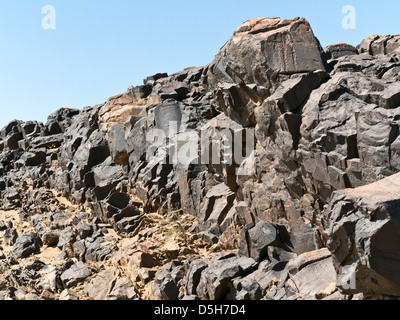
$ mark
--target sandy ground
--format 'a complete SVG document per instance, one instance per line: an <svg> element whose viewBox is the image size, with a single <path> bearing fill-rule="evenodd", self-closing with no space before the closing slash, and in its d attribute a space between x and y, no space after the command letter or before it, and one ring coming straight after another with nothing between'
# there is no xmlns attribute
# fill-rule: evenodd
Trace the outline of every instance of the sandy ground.
<svg viewBox="0 0 400 320"><path fill-rule="evenodd" d="M0 220L1 220L5 221L10 220L14 223L14 221L19 221L19 218L18 211L14 210L10 211L4 211L0 210Z"/></svg>
<svg viewBox="0 0 400 320"><path fill-rule="evenodd" d="M10 211L0 211L0 220L7 221L11 221L16 229L18 230L18 234L21 235L27 232L35 232L35 231L29 222L21 222L19 218L18 212L14 210ZM30 258L22 260L24 263L28 264L35 260L39 260L47 264L51 264L57 261L57 257L59 256L61 252L58 248L54 247L43 246L38 254L34 255ZM8 246L2 239L4 238L0 236L0 246L2 250L7 256L12 250L12 246Z"/></svg>

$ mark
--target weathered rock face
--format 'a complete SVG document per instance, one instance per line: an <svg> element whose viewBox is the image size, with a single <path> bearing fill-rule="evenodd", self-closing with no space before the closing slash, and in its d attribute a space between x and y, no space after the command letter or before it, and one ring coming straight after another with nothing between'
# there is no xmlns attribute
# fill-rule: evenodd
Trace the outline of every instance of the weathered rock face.
<svg viewBox="0 0 400 320"><path fill-rule="evenodd" d="M0 298L38 298L37 292L45 299L274 299L334 299L400 297L398 204L400 161L400 62L398 36L371 36L356 48L346 44L331 45L323 50L305 19L256 18L245 22L232 36L208 66L189 68L171 75L160 73L146 78L143 84L111 98L105 104L81 109L61 109L49 116L47 123L13 121L0 131L0 211L0 230ZM36 260L47 257L49 250L57 251L58 262ZM15 289L3 292L3 282ZM36 294L24 291L19 287L32 288Z"/></svg>
<svg viewBox="0 0 400 320"><path fill-rule="evenodd" d="M146 113L145 101L142 101L148 96L151 91L151 87L146 90L143 86L141 91L139 88L135 93L134 88L129 88L127 92L123 94L112 97L109 100L104 106L101 111L101 116L104 120L104 122L110 125L114 123L123 122L128 116L132 116L140 118L144 116ZM157 103L158 101L154 101Z"/></svg>
<svg viewBox="0 0 400 320"><path fill-rule="evenodd" d="M327 247L332 251L344 291L350 293L364 293L374 295L398 295L400 291L400 275L397 268L400 247L397 240L400 232L399 215L399 204L400 175L397 174L374 183L354 189L348 189L336 192L332 198L325 213L324 220L326 224L325 236L327 240Z"/></svg>
<svg viewBox="0 0 400 320"><path fill-rule="evenodd" d="M357 48L360 53L364 53L369 54L373 56L382 55L398 55L400 52L400 36L396 35L395 36L391 35L381 36L383 35L372 35L362 41L360 45L357 46Z"/></svg>
<svg viewBox="0 0 400 320"><path fill-rule="evenodd" d="M203 68L191 67L170 76L166 74L159 74L146 78L143 86L133 87L128 88L127 92L110 98L107 102L101 109L99 114L102 121L102 130L108 130L112 124L125 122L128 117L138 120L146 116L148 113L147 107L153 105L159 104L164 101L169 99L173 99L177 101L182 101L186 99L196 99L204 93L199 81L203 72Z"/></svg>
<svg viewBox="0 0 400 320"><path fill-rule="evenodd" d="M271 82L275 82L276 78L281 74L283 75L308 72L316 70L325 70L325 65L323 57L323 51L318 41L315 37L308 22L304 19L289 20L277 18L258 18L249 20L237 29L208 67L208 82L213 88L224 82L239 84L255 84L269 88Z"/></svg>
<svg viewBox="0 0 400 320"><path fill-rule="evenodd" d="M330 45L325 48L324 50L326 55L326 59L329 60L333 59L337 59L343 56L356 55L360 54L359 53L358 51L355 47L345 43L341 43L341 44Z"/></svg>

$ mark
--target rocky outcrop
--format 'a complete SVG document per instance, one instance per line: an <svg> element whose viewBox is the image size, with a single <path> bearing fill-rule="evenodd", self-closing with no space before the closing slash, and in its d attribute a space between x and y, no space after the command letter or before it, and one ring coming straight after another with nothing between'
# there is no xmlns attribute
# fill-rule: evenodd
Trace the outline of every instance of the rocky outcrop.
<svg viewBox="0 0 400 320"><path fill-rule="evenodd" d="M324 215L324 219L326 226L325 236L327 240L327 246L333 254L339 277L343 290L348 293L363 293L373 295L399 295L400 278L396 268L399 251L397 240L399 233L398 211L399 207L399 173L387 178L371 184L353 189L348 189L335 192Z"/></svg>
<svg viewBox="0 0 400 320"><path fill-rule="evenodd" d="M241 25L208 65L188 68L173 74L160 73L146 78L141 86L133 87L99 105L77 109L60 109L49 116L47 123L12 121L0 132L0 299L163 299L167 300L220 299L253 300L314 299L353 299L399 297L398 261L397 182L400 169L400 97L398 36L372 36L356 47L340 43L322 49L306 19L255 18Z"/></svg>

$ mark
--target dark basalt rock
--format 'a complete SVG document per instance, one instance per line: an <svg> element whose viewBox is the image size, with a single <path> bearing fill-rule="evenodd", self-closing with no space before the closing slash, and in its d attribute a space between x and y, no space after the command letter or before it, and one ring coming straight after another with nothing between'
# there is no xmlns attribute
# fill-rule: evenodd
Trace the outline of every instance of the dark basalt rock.
<svg viewBox="0 0 400 320"><path fill-rule="evenodd" d="M90 297L100 296L112 299L154 297L158 299L274 299L343 299L345 295L374 298L400 297L400 278L398 206L400 161L400 36L373 36L366 39L356 48L346 44L330 45L323 50L305 19L258 18L247 21L239 27L207 66L189 68L170 75L163 73L146 78L143 85L129 88L126 92L112 97L104 104L80 109L61 109L50 115L46 123L11 121L0 133L0 206L1 212L0 239L14 254L0 247L0 270L9 287L29 286L34 282L36 292L47 298L58 298L57 290L68 289L61 297L71 299L77 296L73 288L101 270L86 290ZM61 264L25 270L21 260L39 253L42 246L44 250L60 250ZM159 245L160 239L179 239L179 246L171 248ZM118 272L100 268L110 263L119 264ZM136 241L126 250L120 246L134 236ZM180 220L187 214L191 214L190 226ZM35 297L21 291L15 291L19 297ZM98 283L102 288L101 294L92 289ZM27 223L35 231L26 234ZM0 295L4 281L0 278Z"/></svg>
<svg viewBox="0 0 400 320"><path fill-rule="evenodd" d="M15 243L13 247L13 251L14 255L18 258L25 258L34 253L37 253L42 245L42 241L41 240L38 236L37 234L30 232L32 233L27 233L17 238Z"/></svg>

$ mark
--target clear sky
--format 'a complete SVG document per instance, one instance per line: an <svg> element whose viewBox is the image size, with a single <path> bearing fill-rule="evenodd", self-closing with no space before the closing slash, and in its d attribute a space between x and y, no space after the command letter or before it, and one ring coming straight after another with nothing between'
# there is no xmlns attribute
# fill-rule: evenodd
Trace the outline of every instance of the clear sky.
<svg viewBox="0 0 400 320"><path fill-rule="evenodd" d="M62 107L80 108L105 102L109 97L126 91L129 86L142 84L143 78L158 72L174 73L190 66L202 66L210 62L235 29L249 18L278 16L284 18L304 17L310 22L315 34L323 45L345 42L356 45L371 34L400 34L400 2L392 0L333 0L329 1L295 0L154 0L150 1L124 0L0 0L0 129L12 119L46 121L48 115ZM52 5L56 11L56 29L45 30L42 26L43 15L42 8L46 5ZM344 17L342 7L351 4L356 10L356 29L344 29L341 24Z"/></svg>

